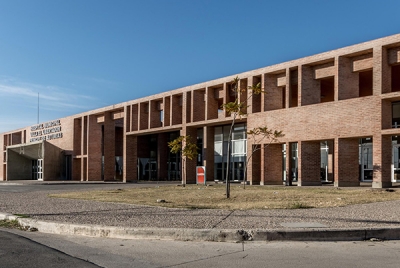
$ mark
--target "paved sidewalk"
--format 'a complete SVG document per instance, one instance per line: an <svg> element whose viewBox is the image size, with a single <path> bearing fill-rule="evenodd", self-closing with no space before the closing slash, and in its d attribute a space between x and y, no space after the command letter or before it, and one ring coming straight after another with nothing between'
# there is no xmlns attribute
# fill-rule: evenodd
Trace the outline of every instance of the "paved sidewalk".
<svg viewBox="0 0 400 268"><path fill-rule="evenodd" d="M361 240L373 238L388 239L400 239L400 201L392 201L332 208L285 210L281 209L269 210L234 210L174 209L80 200L49 198L48 194L62 191L55 190L51 191L13 192L0 192L0 218L10 218L10 214L29 215L29 218L19 218L22 224L37 228L41 232L59 233L132 238L151 238L189 240L222 241L275 240Z"/></svg>

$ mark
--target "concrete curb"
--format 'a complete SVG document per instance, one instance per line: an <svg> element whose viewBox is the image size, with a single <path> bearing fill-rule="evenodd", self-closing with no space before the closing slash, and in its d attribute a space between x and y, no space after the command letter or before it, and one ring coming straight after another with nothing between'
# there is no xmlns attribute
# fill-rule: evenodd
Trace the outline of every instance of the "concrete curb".
<svg viewBox="0 0 400 268"><path fill-rule="evenodd" d="M0 220L16 220L20 218L21 217L16 216L12 214L4 213L0 213Z"/></svg>
<svg viewBox="0 0 400 268"><path fill-rule="evenodd" d="M35 228L39 231L45 233L59 234L78 235L94 237L102 237L132 239L158 239L188 241L203 241L226 242L261 241L357 241L368 240L372 238L383 240L400 240L400 228L379 228L357 229L331 229L289 230L249 230L227 229L202 229L158 228L136 228L118 227L95 225L86 225L61 223L41 221L29 218L23 218L9 214L0 213L0 219L14 220L18 220L21 225L26 227Z"/></svg>

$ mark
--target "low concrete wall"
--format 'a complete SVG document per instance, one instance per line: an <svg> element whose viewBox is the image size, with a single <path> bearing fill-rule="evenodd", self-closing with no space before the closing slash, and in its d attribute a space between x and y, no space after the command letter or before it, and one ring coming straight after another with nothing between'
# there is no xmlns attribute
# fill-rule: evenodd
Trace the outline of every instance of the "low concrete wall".
<svg viewBox="0 0 400 268"><path fill-rule="evenodd" d="M44 142L44 149L43 172L43 180L45 181L52 180L56 180L63 179L63 163L64 155L61 149L50 143L46 142Z"/></svg>
<svg viewBox="0 0 400 268"><path fill-rule="evenodd" d="M7 172L7 180L31 180L32 172L32 160L11 150L8 150Z"/></svg>

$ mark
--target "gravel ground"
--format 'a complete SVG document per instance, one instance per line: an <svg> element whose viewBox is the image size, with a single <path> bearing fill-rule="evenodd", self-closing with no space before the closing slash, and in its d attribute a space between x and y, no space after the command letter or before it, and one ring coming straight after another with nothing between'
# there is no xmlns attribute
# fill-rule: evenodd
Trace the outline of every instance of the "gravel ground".
<svg viewBox="0 0 400 268"><path fill-rule="evenodd" d="M35 219L41 220L67 223L90 224L109 226L136 227L181 228L207 229L211 228L224 229L290 229L282 225L282 223L295 223L299 222L318 223L324 225L328 228L345 228L400 227L400 201L393 201L333 208L283 210L285 209L265 210L241 210L231 211L227 210L183 209L175 209L124 204L99 202L93 201L49 198L48 194L61 192L59 191L36 191L19 193L4 192L0 193L0 212L16 214L25 214Z"/></svg>

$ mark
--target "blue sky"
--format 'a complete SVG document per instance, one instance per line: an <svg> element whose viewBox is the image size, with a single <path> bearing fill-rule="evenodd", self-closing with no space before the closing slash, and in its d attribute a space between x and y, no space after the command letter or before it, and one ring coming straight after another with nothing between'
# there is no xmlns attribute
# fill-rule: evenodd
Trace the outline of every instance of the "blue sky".
<svg viewBox="0 0 400 268"><path fill-rule="evenodd" d="M79 0L0 0L0 132L37 124L37 95L40 94L40 121L43 122L118 103L278 63L394 34L400 33L400 1L370 0L303 1L235 0Z"/></svg>

